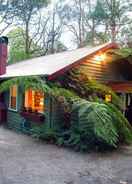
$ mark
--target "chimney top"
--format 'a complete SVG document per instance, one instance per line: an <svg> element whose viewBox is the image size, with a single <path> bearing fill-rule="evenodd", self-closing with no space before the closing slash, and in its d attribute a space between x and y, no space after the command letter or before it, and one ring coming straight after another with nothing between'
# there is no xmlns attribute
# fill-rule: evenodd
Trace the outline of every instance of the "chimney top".
<svg viewBox="0 0 132 184"><path fill-rule="evenodd" d="M0 45L2 43L6 43L8 46L8 37L4 36L0 37Z"/></svg>

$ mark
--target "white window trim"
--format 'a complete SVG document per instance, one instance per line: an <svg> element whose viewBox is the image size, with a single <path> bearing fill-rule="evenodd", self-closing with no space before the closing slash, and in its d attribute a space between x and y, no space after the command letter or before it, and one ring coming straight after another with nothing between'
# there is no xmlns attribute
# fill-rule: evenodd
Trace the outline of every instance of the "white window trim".
<svg viewBox="0 0 132 184"><path fill-rule="evenodd" d="M11 89L10 87L9 94L9 105L8 110L16 112L18 111L18 86L16 86L16 109L11 108Z"/></svg>

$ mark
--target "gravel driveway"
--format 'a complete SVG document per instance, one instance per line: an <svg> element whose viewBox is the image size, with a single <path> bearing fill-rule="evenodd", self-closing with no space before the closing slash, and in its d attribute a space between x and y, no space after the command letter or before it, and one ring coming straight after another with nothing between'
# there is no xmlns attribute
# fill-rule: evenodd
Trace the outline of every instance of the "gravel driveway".
<svg viewBox="0 0 132 184"><path fill-rule="evenodd" d="M32 139L32 138L27 136L15 133L15 132L0 128L0 184L127 184L132 184L132 147L126 147L122 149L112 153L103 154L95 153L85 154L77 153L67 149L57 147L53 145L48 145Z"/></svg>

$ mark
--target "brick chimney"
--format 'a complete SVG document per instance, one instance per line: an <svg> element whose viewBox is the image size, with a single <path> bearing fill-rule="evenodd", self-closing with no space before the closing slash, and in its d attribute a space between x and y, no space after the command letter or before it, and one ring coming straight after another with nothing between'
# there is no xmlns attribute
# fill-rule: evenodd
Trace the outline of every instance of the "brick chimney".
<svg viewBox="0 0 132 184"><path fill-rule="evenodd" d="M2 75L6 73L6 69L7 59L7 52L8 38L3 36L4 37L0 37L0 75Z"/></svg>

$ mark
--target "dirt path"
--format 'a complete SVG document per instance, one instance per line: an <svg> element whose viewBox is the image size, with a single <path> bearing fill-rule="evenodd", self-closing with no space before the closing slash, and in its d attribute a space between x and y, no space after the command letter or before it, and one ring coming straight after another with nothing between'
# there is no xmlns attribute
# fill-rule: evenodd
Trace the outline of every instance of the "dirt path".
<svg viewBox="0 0 132 184"><path fill-rule="evenodd" d="M52 145L48 145L34 140L30 137L24 135L18 134L14 132L0 128L0 184L127 184L132 184L132 147L125 148L119 151L113 153L101 154L97 154L93 153L87 154L76 153L67 149L57 147Z"/></svg>

